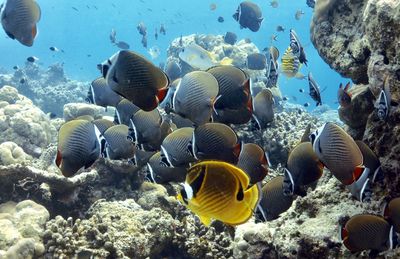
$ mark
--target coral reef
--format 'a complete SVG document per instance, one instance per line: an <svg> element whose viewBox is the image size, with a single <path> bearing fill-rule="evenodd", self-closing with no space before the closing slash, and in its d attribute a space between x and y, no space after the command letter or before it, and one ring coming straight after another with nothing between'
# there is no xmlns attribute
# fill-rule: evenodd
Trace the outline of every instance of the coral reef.
<svg viewBox="0 0 400 259"><path fill-rule="evenodd" d="M46 208L30 200L26 200L18 203L10 202L0 204L0 258L14 258L18 259L38 257L42 255L45 251L45 248L42 242L44 227L50 216Z"/></svg>
<svg viewBox="0 0 400 259"><path fill-rule="evenodd" d="M12 85L17 87L18 91L32 100L34 104L41 108L46 113L51 112L61 117L63 110L63 105L72 101L79 102L83 102L89 86L89 82L81 82L68 79L65 75L62 64L56 64L52 65L46 70L44 70L34 63L26 62L25 67L19 68L16 69L13 74L0 74L0 86L7 85Z"/></svg>
<svg viewBox="0 0 400 259"><path fill-rule="evenodd" d="M68 121L80 116L87 115L89 115L96 119L102 118L103 115L105 110L103 107L91 104L81 103L69 103L64 105L63 116L65 121Z"/></svg>
<svg viewBox="0 0 400 259"><path fill-rule="evenodd" d="M26 154L23 149L13 142L4 142L0 144L0 165L21 164L26 164L32 160L32 157Z"/></svg>
<svg viewBox="0 0 400 259"><path fill-rule="evenodd" d="M333 68L344 76L349 77L357 84L363 84L370 90L365 89L360 95L354 97L350 109L339 109L341 119L349 126L348 131L355 137L364 140L374 151L379 157L382 164L382 168L385 173L389 191L388 195L395 196L400 194L399 180L400 170L400 143L399 139L400 89L400 55L399 51L400 29L400 1L376 0L360 1L338 0L336 1L318 1L311 29L313 43L324 60ZM385 121L380 121L372 105L383 87L383 82L387 76L391 97L396 106L391 106L389 114ZM362 88L362 85L355 88Z"/></svg>
<svg viewBox="0 0 400 259"><path fill-rule="evenodd" d="M56 130L50 123L50 118L37 107L32 104L32 101L17 93L19 92L14 88L9 86L5 86L0 89L0 138L2 142L9 141L15 142L19 146L28 154L34 156L39 156L44 148L49 144L55 142Z"/></svg>

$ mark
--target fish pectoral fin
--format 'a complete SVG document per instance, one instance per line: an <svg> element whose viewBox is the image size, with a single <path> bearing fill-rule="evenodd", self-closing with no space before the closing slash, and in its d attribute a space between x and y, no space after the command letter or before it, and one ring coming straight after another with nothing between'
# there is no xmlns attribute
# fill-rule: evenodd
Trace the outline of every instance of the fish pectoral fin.
<svg viewBox="0 0 400 259"><path fill-rule="evenodd" d="M32 38L35 38L37 34L37 28L36 24L34 24L31 31Z"/></svg>
<svg viewBox="0 0 400 259"><path fill-rule="evenodd" d="M206 226L209 227L212 221L212 219L208 217L203 216L199 216L200 221Z"/></svg>

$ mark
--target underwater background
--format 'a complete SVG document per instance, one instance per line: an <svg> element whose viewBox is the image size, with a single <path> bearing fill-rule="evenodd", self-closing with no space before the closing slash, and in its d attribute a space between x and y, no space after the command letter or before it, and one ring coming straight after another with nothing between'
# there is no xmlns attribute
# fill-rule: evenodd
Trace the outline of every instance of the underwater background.
<svg viewBox="0 0 400 259"><path fill-rule="evenodd" d="M400 0L271 0L265 1L209 0L104 0L100 1L0 0L4 2L0 9L0 196L0 258L333 258L400 258L400 33ZM33 37L32 47L18 38L24 24L30 28L22 33ZM230 42L227 32L233 32L238 40ZM278 74L277 84L271 83Z"/></svg>

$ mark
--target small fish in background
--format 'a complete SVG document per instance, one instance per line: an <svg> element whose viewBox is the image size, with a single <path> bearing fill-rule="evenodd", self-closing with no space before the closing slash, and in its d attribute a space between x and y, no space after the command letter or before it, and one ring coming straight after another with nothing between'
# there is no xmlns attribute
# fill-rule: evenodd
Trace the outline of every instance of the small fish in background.
<svg viewBox="0 0 400 259"><path fill-rule="evenodd" d="M376 101L375 106L378 116L379 119L383 121L386 120L387 117L390 112L391 104L392 104L390 91L389 84L389 80L387 75L384 80L383 88L382 89Z"/></svg>
<svg viewBox="0 0 400 259"><path fill-rule="evenodd" d="M316 101L316 106L322 105L321 95L319 86L313 78L311 72L308 73L309 90L309 94L311 98L315 101Z"/></svg>
<svg viewBox="0 0 400 259"><path fill-rule="evenodd" d="M72 120L63 124L60 128L58 134L58 138L57 155L55 161L57 166L65 177L70 177L74 175L82 168L87 168L93 165L94 162L99 158L101 149L98 130L90 121L84 120Z"/></svg>
<svg viewBox="0 0 400 259"><path fill-rule="evenodd" d="M155 46L151 47L148 51L148 52L153 60L158 58L160 56L161 52L160 48L158 46Z"/></svg>
<svg viewBox="0 0 400 259"><path fill-rule="evenodd" d="M294 55L299 59L300 63L305 64L307 67L307 60L305 52L303 47L296 32L292 29L290 29L290 48L292 49L293 55Z"/></svg>
<svg viewBox="0 0 400 259"><path fill-rule="evenodd" d="M41 10L39 4L34 0L6 0L0 7L0 12L1 23L4 30L8 37L14 40L15 39L22 44L29 47L33 46L34 41L38 33L37 24L40 20L41 16Z"/></svg>
<svg viewBox="0 0 400 259"><path fill-rule="evenodd" d="M314 153L313 148L310 142L302 142L295 146L289 155L285 170L284 177L283 189L284 195L290 196L295 195L305 196L307 188L312 185L316 185L317 181L322 175L323 170L324 166L320 161L316 154Z"/></svg>
<svg viewBox="0 0 400 259"><path fill-rule="evenodd" d="M21 84L25 84L26 83L26 79L25 78L21 78L19 82Z"/></svg>
<svg viewBox="0 0 400 259"><path fill-rule="evenodd" d="M338 101L341 107L345 108L349 106L351 103L352 97L351 93L348 92L350 88L350 82L348 82L344 88L341 82L340 84L337 95Z"/></svg>
<svg viewBox="0 0 400 259"><path fill-rule="evenodd" d="M183 42L182 33L180 36L179 42L179 46L182 47L183 47Z"/></svg>
<svg viewBox="0 0 400 259"><path fill-rule="evenodd" d="M145 34L142 38L141 42L143 47L147 49L148 44L147 41L147 37Z"/></svg>
<svg viewBox="0 0 400 259"><path fill-rule="evenodd" d="M32 63L36 62L40 59L34 56L31 56L27 58L27 61L31 63Z"/></svg>
<svg viewBox="0 0 400 259"><path fill-rule="evenodd" d="M283 101L288 101L289 100L288 97L284 96L282 98Z"/></svg>
<svg viewBox="0 0 400 259"><path fill-rule="evenodd" d="M116 42L116 34L117 34L115 29L113 28L112 28L110 33L109 38L111 42L111 43L115 44Z"/></svg>
<svg viewBox="0 0 400 259"><path fill-rule="evenodd" d="M396 233L393 233L392 226L383 218L379 216L368 214L360 214L352 217L343 225L340 226L340 240L345 247L352 252L359 252L367 250L371 250L375 252L381 252L389 249L393 249L393 244L395 244Z"/></svg>
<svg viewBox="0 0 400 259"><path fill-rule="evenodd" d="M148 111L155 109L165 96L167 92L167 87L169 84L169 79L165 73L151 62L139 54L135 52L127 50L121 50L98 66L111 89L120 95L124 97L143 110Z"/></svg>
<svg viewBox="0 0 400 259"><path fill-rule="evenodd" d="M127 43L123 41L119 41L115 43L115 47L116 46L121 49L126 50L130 48L130 45Z"/></svg>
<svg viewBox="0 0 400 259"><path fill-rule="evenodd" d="M189 150L191 150L195 158L201 160L207 160L207 159L224 161L230 163L237 164L242 144L239 140L235 131L230 127L224 124L220 123L206 123L195 128L192 141Z"/></svg>
<svg viewBox="0 0 400 259"><path fill-rule="evenodd" d="M270 124L274 119L274 112L273 107L275 103L274 100L273 95L270 89L266 88L267 89L262 89L253 99L253 118L256 124L255 125L255 129L258 130L262 130L268 127Z"/></svg>
<svg viewBox="0 0 400 259"><path fill-rule="evenodd" d="M79 12L79 9L73 6L71 7L74 11Z"/></svg>
<svg viewBox="0 0 400 259"><path fill-rule="evenodd" d="M314 8L315 6L315 0L306 0L307 7L308 5L310 8Z"/></svg>
<svg viewBox="0 0 400 259"><path fill-rule="evenodd" d="M193 136L194 129L191 127L183 127L175 130L167 136L166 136L161 145L161 162L167 167L187 167L191 163L195 162L197 159L193 155L189 149L190 144L192 140Z"/></svg>
<svg viewBox="0 0 400 259"><path fill-rule="evenodd" d="M155 35L155 40L158 40L158 30L159 29L155 28L155 32L154 37Z"/></svg>
<svg viewBox="0 0 400 259"><path fill-rule="evenodd" d="M300 93L304 93L305 92L304 89L300 88L299 91Z"/></svg>
<svg viewBox="0 0 400 259"><path fill-rule="evenodd" d="M240 25L240 29L246 28L250 29L252 32L256 32L260 29L262 21L263 21L262 12L259 6L256 4L252 2L248 1L244 1L242 2L241 2L236 11L233 15L233 17Z"/></svg>
<svg viewBox="0 0 400 259"><path fill-rule="evenodd" d="M219 23L223 23L224 22L224 18L221 16L220 15L217 19L217 20Z"/></svg>
<svg viewBox="0 0 400 259"><path fill-rule="evenodd" d="M266 67L266 61L267 63L266 57L264 54L258 53L253 53L248 55L247 56L247 60L246 65L248 69L253 70L264 70Z"/></svg>
<svg viewBox="0 0 400 259"><path fill-rule="evenodd" d="M209 122L211 117L213 106L217 97L218 91L218 82L212 74L204 71L193 71L183 76L175 92L173 99L173 106L174 112L185 118L189 119L196 125L201 125L207 122Z"/></svg>
<svg viewBox="0 0 400 259"><path fill-rule="evenodd" d="M249 186L249 177L239 168L231 164L219 161L205 161L194 165L188 170L185 182L180 192L177 196L177 199L201 219L200 220L204 225L209 226L213 219L218 220L228 225L235 226L246 222L251 218L260 198L260 191L258 185Z"/></svg>
<svg viewBox="0 0 400 259"><path fill-rule="evenodd" d="M160 34L165 35L166 35L166 30L164 24L161 24L160 27L160 31L159 29L160 33Z"/></svg>
<svg viewBox="0 0 400 259"><path fill-rule="evenodd" d="M50 119L54 119L57 118L57 114L53 113L55 112L51 112L49 113L48 114L48 115Z"/></svg>
<svg viewBox="0 0 400 259"><path fill-rule="evenodd" d="M298 100L296 96L292 95L291 97L293 101L297 102ZM307 107L311 104L307 103L306 102L305 107Z"/></svg>
<svg viewBox="0 0 400 259"><path fill-rule="evenodd" d="M276 28L276 31L279 32L284 32L285 31L285 27L284 27L280 25L279 24Z"/></svg>
<svg viewBox="0 0 400 259"><path fill-rule="evenodd" d="M128 131L128 126L120 124L122 125L115 125L109 128L104 132L103 136L105 140L105 144L104 151L102 156L108 159L115 160L121 160L126 159L132 163L133 163L135 151L135 147L132 142L127 139Z"/></svg>
<svg viewBox="0 0 400 259"><path fill-rule="evenodd" d="M17 66L13 66L14 71L15 70L18 70L19 68L19 66L15 65Z"/></svg>
<svg viewBox="0 0 400 259"><path fill-rule="evenodd" d="M181 60L186 63L190 66L195 69L206 70L211 67L218 65L230 65L234 61L230 58L225 57L220 62L216 61L216 56L199 45L195 43L190 43L192 44L186 46L186 47L182 48L178 55Z"/></svg>
<svg viewBox="0 0 400 259"><path fill-rule="evenodd" d="M278 8L279 4L278 1L274 0L270 2L270 6L274 8Z"/></svg>
<svg viewBox="0 0 400 259"><path fill-rule="evenodd" d="M304 108L305 106L306 108L310 106L310 103L307 102L303 104ZM297 100L297 99L296 98L296 100Z"/></svg>
<svg viewBox="0 0 400 259"><path fill-rule="evenodd" d="M239 159L237 165L240 168L249 176L250 180L250 186L262 181L267 175L268 173L268 168L270 164L267 153L265 152L263 148L256 144L252 143L247 143L242 145L242 148L240 152Z"/></svg>
<svg viewBox="0 0 400 259"><path fill-rule="evenodd" d="M165 184L171 182L181 182L185 181L187 170L185 167L166 167L162 161L161 153L160 151L151 156L147 164L147 177L151 182L161 184Z"/></svg>
<svg viewBox="0 0 400 259"><path fill-rule="evenodd" d="M305 13L301 10L297 10L295 14L295 18L296 20L300 20L301 18Z"/></svg>
<svg viewBox="0 0 400 259"><path fill-rule="evenodd" d="M393 199L392 199L387 203L384 206L383 210L383 214L386 220L388 220L393 226L395 231L399 234L400 234L400 197L398 197Z"/></svg>
<svg viewBox="0 0 400 259"><path fill-rule="evenodd" d="M277 219L280 215L288 210L291 206L293 202L293 196L285 196L283 193L283 185L284 177L282 176L275 177L262 187L261 194L261 198L259 204L257 205L256 218L259 221L271 221Z"/></svg>
<svg viewBox="0 0 400 259"><path fill-rule="evenodd" d="M54 46L50 46L52 47L49 47L49 50L53 52L61 52L59 51L63 52L65 51L61 50Z"/></svg>
<svg viewBox="0 0 400 259"><path fill-rule="evenodd" d="M140 35L145 36L147 35L147 28L145 24L143 23L145 22L141 22L136 26L138 27L136 27Z"/></svg>
<svg viewBox="0 0 400 259"><path fill-rule="evenodd" d="M226 32L225 36L224 37L224 42L228 44L233 45L237 42L237 35L233 32Z"/></svg>
<svg viewBox="0 0 400 259"><path fill-rule="evenodd" d="M209 7L210 10L213 11L217 9L217 5L215 3L211 3Z"/></svg>
<svg viewBox="0 0 400 259"><path fill-rule="evenodd" d="M270 38L271 43L274 42L278 41L277 38L278 36L274 34L272 34Z"/></svg>
<svg viewBox="0 0 400 259"><path fill-rule="evenodd" d="M99 77L91 82L88 93L86 99L87 102L93 104L101 106L107 108L108 106L115 107L116 107L118 103L122 100L122 97L116 93L108 86L106 81L104 77Z"/></svg>

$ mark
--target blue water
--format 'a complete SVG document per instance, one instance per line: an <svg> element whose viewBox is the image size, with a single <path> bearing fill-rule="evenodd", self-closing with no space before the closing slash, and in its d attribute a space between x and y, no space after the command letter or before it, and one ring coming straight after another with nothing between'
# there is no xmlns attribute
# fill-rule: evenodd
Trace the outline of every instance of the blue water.
<svg viewBox="0 0 400 259"><path fill-rule="evenodd" d="M67 75L73 79L90 81L99 76L96 65L116 52L119 49L110 43L109 36L112 27L117 31L117 39L128 42L133 50L150 57L147 51L141 44L141 37L135 28L141 20L147 25L148 33L148 47L157 46L161 49L162 53L153 63L158 64L166 59L166 51L170 42L181 35L197 34L225 34L226 30L236 32L239 38L250 38L261 50L271 44L270 38L272 34L278 34L278 41L274 43L282 54L289 44L289 28L295 29L303 44L309 61L308 67L303 67L301 71L306 75L310 70L322 89L327 88L323 93L323 101L335 109L336 94L339 83L348 81L329 68L318 55L310 40L310 31L309 27L313 10L306 5L306 0L280 0L278 9L272 8L269 1L255 1L262 9L264 20L259 31L255 33L247 29L240 30L238 23L231 17L241 1L235 0L212 1L196 0L121 0L117 1L107 0L96 1L92 0L83 1L79 0L60 1L48 0L39 0L42 12L42 16L38 25L39 33L33 47L26 47L6 37L5 33L1 30L0 42L1 58L0 66L7 68L10 72L15 64L23 66L27 57L33 55L39 58L39 63L45 67L56 62L63 62ZM290 96L296 96L299 103L310 102L313 107L313 102L307 94L299 93L298 89L302 88L308 91L308 84L306 80L288 79L280 75L279 84L284 95L293 100ZM154 37L155 27L159 28L161 22L165 25L167 32L166 36L160 34L157 42ZM301 8L305 13L300 21L295 20L294 13ZM285 33L276 32L276 25L283 25L286 29ZM53 52L49 51L49 46L54 46L66 52ZM209 5L214 2L218 8L214 11L210 11ZM220 24L217 20L219 16L224 17L225 22ZM74 10L73 6L80 11Z"/></svg>

